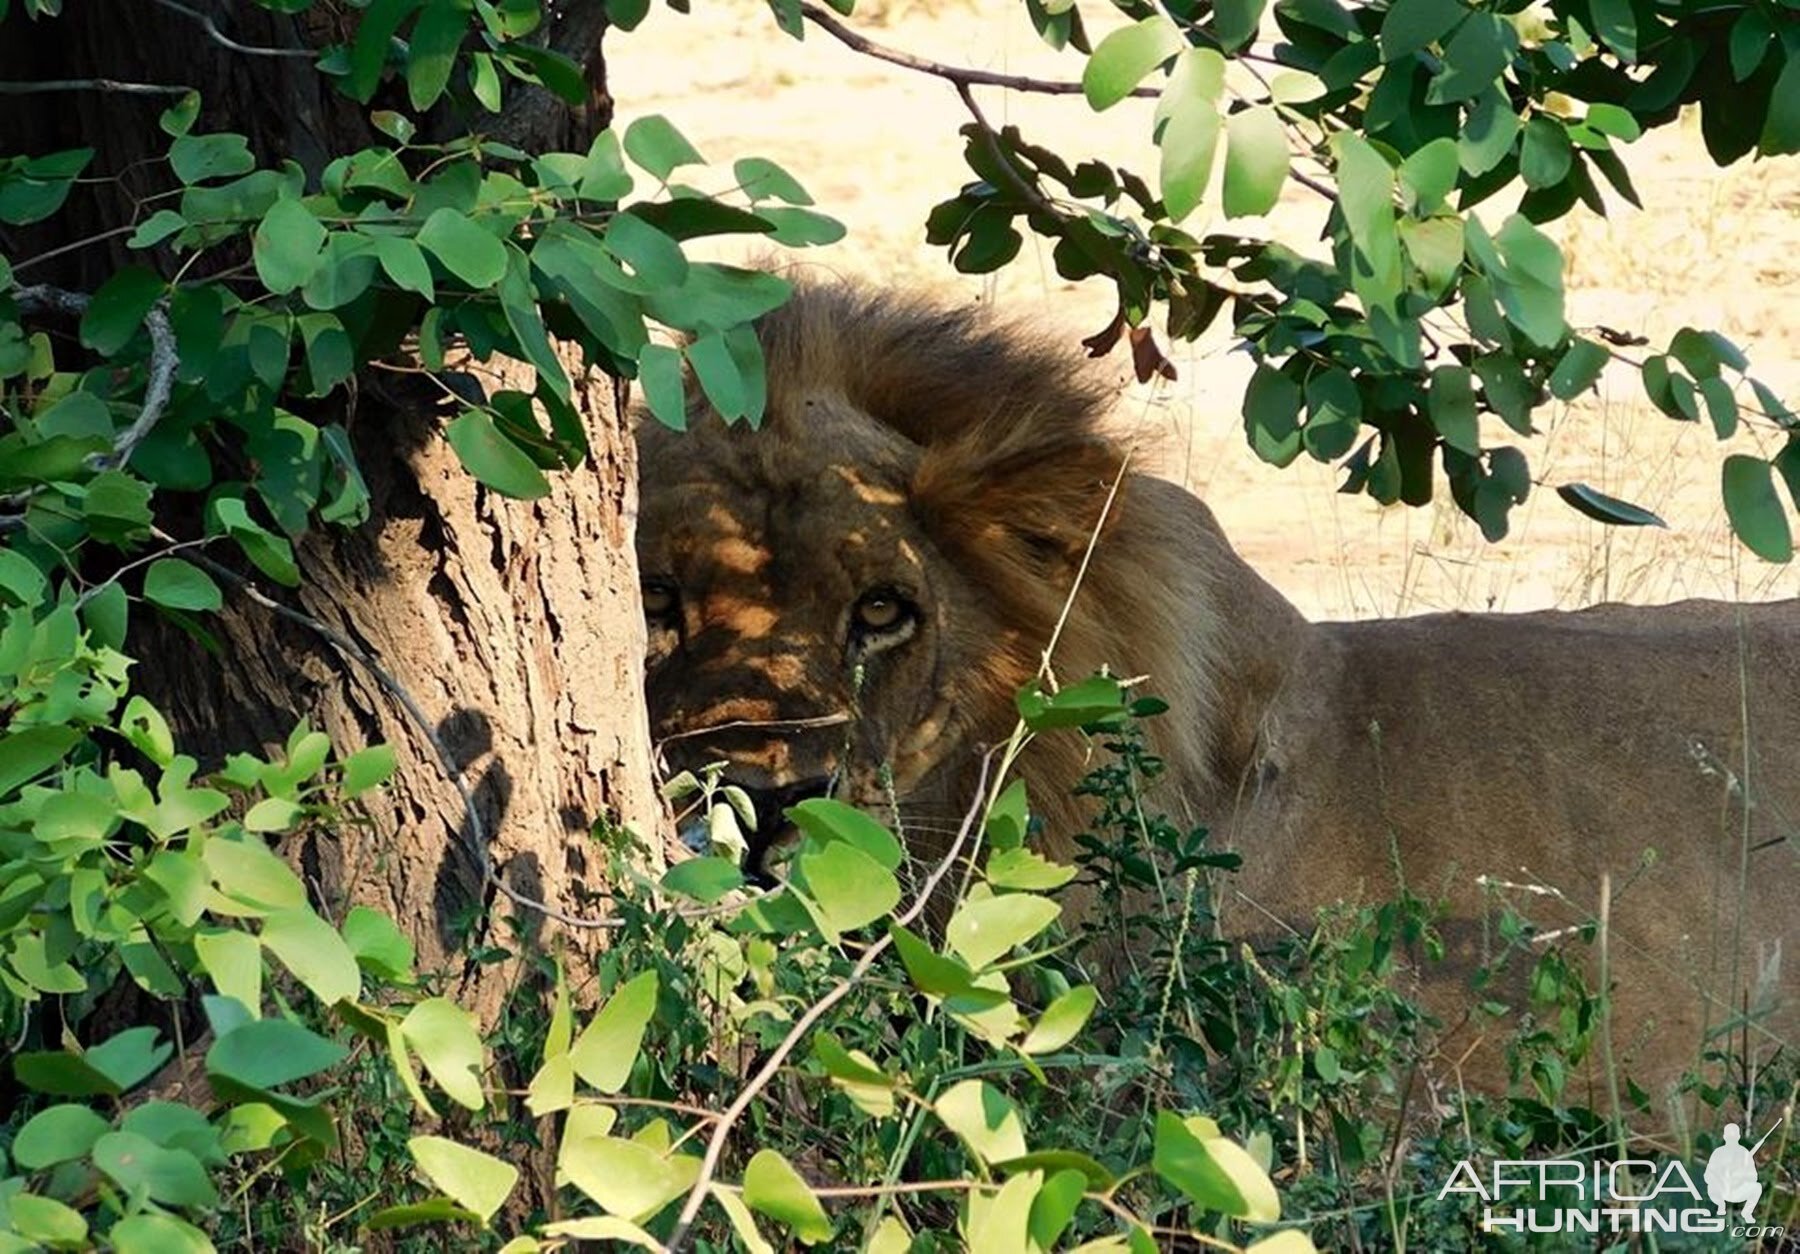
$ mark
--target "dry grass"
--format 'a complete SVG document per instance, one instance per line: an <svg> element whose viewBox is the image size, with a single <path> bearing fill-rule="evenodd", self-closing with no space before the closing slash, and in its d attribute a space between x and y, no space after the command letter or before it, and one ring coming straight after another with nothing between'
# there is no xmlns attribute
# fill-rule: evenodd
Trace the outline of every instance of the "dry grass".
<svg viewBox="0 0 1800 1254"><path fill-rule="evenodd" d="M1366 498L1335 495L1336 472L1307 462L1279 472L1256 461L1244 445L1236 408L1250 365L1219 327L1203 342L1178 349L1179 383L1130 390L1126 409L1151 433L1164 470L1207 497L1249 560L1312 616L1363 617L1445 609L1573 607L1607 599L1658 602L1694 596L1764 599L1800 595L1800 568L1770 568L1732 541L1717 494L1721 450L1707 427L1669 422L1645 403L1633 372L1613 369L1596 395L1546 413L1547 431L1525 445L1542 483L1582 480L1660 512L1670 529L1609 529L1579 516L1544 489L1516 513L1513 535L1492 546L1445 499L1425 510L1382 509ZM922 241L926 211L967 179L957 129L965 119L950 85L860 58L813 29L802 44L784 38L756 0L719 0L686 17L664 9L610 47L611 86L623 120L648 112L666 113L714 160L757 153L782 161L851 232L847 242L804 259L839 273L952 287L1010 309L1040 311L1083 335L1106 321L1113 301L1103 283L1066 284L1033 244L1001 275L975 281L952 274L942 253ZM1607 220L1579 211L1558 228L1570 257L1571 319L1644 332L1656 343L1687 324L1723 331L1750 353L1756 373L1790 399L1800 392L1800 306L1791 296L1800 275L1800 164L1792 159L1714 170L1690 126L1647 137L1626 154L1647 211L1619 205ZM1069 78L1078 77L1081 58L1044 48L1012 0L886 0L872 29L878 40L947 62ZM1078 98L1025 98L987 91L983 107L1070 155L1097 153L1153 174L1147 110L1133 102L1097 116ZM1266 225L1300 248L1316 237L1317 208L1297 186ZM1734 444L1753 449L1767 434L1742 434ZM1118 355L1100 367L1125 372Z"/></svg>

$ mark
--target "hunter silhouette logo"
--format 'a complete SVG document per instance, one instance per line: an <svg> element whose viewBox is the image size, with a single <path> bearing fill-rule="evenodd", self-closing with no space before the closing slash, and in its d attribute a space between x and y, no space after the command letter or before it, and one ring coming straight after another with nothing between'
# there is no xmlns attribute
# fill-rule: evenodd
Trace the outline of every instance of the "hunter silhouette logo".
<svg viewBox="0 0 1800 1254"><path fill-rule="evenodd" d="M1755 1145L1747 1149L1741 1143L1739 1126L1732 1122L1723 1128L1724 1143L1715 1148L1709 1157L1704 1175L1708 1196L1722 1214L1731 1206L1742 1206L1741 1216L1745 1224L1755 1223L1754 1210L1761 1198L1763 1190L1755 1168L1754 1157L1772 1132L1783 1121L1778 1119Z"/></svg>
<svg viewBox="0 0 1800 1254"><path fill-rule="evenodd" d="M1704 1193L1682 1160L1580 1158L1492 1160L1485 1175L1467 1160L1457 1163L1438 1195L1439 1200L1464 1193L1480 1202L1480 1225L1483 1232L1525 1234L1715 1234L1783 1241L1789 1234L1784 1226L1757 1225L1755 1213L1764 1193L1754 1157L1791 1112L1784 1112L1752 1146L1745 1143L1738 1123L1724 1125L1721 1143L1709 1155L1703 1172Z"/></svg>

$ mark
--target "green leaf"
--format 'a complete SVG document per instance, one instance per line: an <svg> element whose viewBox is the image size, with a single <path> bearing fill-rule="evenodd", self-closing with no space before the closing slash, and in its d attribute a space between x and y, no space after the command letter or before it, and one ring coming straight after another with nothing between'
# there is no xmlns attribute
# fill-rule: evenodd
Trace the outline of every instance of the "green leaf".
<svg viewBox="0 0 1800 1254"><path fill-rule="evenodd" d="M580 107L589 103L589 88L581 67L567 57L549 48L518 42L510 46L511 55L528 67L533 77L546 88L566 103Z"/></svg>
<svg viewBox="0 0 1800 1254"><path fill-rule="evenodd" d="M23 226L49 217L62 207L77 176L94 156L94 149L84 148L51 153L28 161L0 180L0 222Z"/></svg>
<svg viewBox="0 0 1800 1254"><path fill-rule="evenodd" d="M941 1121L963 1140L973 1154L984 1163L991 1164L1021 1157L1028 1152L1023 1125L1013 1104L997 1090L979 1080L963 1080L945 1091L934 1104L933 1109Z"/></svg>
<svg viewBox="0 0 1800 1254"><path fill-rule="evenodd" d="M1771 464L1760 458L1742 454L1733 454L1725 459L1722 469L1722 490L1726 512L1733 530L1745 546L1764 560L1775 563L1786 563L1793 557L1793 539L1787 513L1777 493Z"/></svg>
<svg viewBox="0 0 1800 1254"><path fill-rule="evenodd" d="M393 747L387 744L378 744L366 747L351 754L344 764L342 782L343 794L349 798L355 798L384 783L393 776L396 768L396 756Z"/></svg>
<svg viewBox="0 0 1800 1254"><path fill-rule="evenodd" d="M222 996L233 998L254 1016L260 1009L263 968L261 946L253 936L233 928L196 934L193 942L199 962Z"/></svg>
<svg viewBox="0 0 1800 1254"><path fill-rule="evenodd" d="M1201 204L1210 178L1221 128L1217 102L1223 83L1224 61L1216 50L1191 47L1180 54L1156 110L1163 123L1157 137L1160 153L1159 185L1170 222L1180 222Z"/></svg>
<svg viewBox="0 0 1800 1254"><path fill-rule="evenodd" d="M1048 927L1061 914L1061 906L1052 899L1025 893L1009 893L985 898L970 896L957 907L946 929L946 942L973 969L979 970L1014 948L1027 942Z"/></svg>
<svg viewBox="0 0 1800 1254"><path fill-rule="evenodd" d="M591 1136L573 1139L565 1137L559 1151L558 1172L608 1213L626 1218L648 1218L676 1197L686 1192L698 1177L699 1159L662 1152L644 1143L608 1136Z"/></svg>
<svg viewBox="0 0 1800 1254"><path fill-rule="evenodd" d="M807 891L820 908L829 931L835 936L860 928L890 913L900 900L900 888L894 874L856 846L842 840L803 850L797 861Z"/></svg>
<svg viewBox="0 0 1800 1254"><path fill-rule="evenodd" d="M45 726L7 733L0 741L0 795L5 795L37 777L61 760L65 752L80 739L80 733L72 726Z"/></svg>
<svg viewBox="0 0 1800 1254"><path fill-rule="evenodd" d="M1443 48L1444 68L1431 83L1426 96L1427 103L1432 105L1463 101L1477 96L1491 87L1510 63L1519 46L1519 35L1513 25L1498 15L1484 11L1473 13L1464 20Z"/></svg>
<svg viewBox="0 0 1800 1254"><path fill-rule="evenodd" d="M1800 49L1788 44L1785 63L1769 97L1769 106L1758 144L1758 150L1763 157L1800 153Z"/></svg>
<svg viewBox="0 0 1800 1254"><path fill-rule="evenodd" d="M270 1090L325 1072L348 1057L345 1048L294 1022L274 1017L247 1021L219 1036L206 1052L207 1073L258 1090Z"/></svg>
<svg viewBox="0 0 1800 1254"><path fill-rule="evenodd" d="M719 415L729 421L748 416L750 398L742 375L722 335L715 331L707 331L686 344L684 351L703 392Z"/></svg>
<svg viewBox="0 0 1800 1254"><path fill-rule="evenodd" d="M215 178L246 175L257 167L244 135L226 132L199 136L185 135L175 139L168 150L171 167L182 183L189 185Z"/></svg>
<svg viewBox="0 0 1800 1254"><path fill-rule="evenodd" d="M434 1136L416 1136L409 1139L408 1147L421 1170L434 1185L460 1205L479 1217L484 1224L490 1220L511 1193L519 1177L518 1168L496 1157L445 1138Z"/></svg>
<svg viewBox="0 0 1800 1254"><path fill-rule="evenodd" d="M707 904L717 901L727 893L743 886L746 881L740 868L732 859L720 857L695 857L671 866L660 881L664 890Z"/></svg>
<svg viewBox="0 0 1800 1254"><path fill-rule="evenodd" d="M1468 366L1438 366L1431 372L1429 408L1433 424L1448 446L1471 455L1481 452L1472 372Z"/></svg>
<svg viewBox="0 0 1800 1254"><path fill-rule="evenodd" d="M786 815L802 832L817 838L820 842L843 841L854 846L888 871L898 870L905 854L898 839L882 824L863 810L831 798L811 798L798 803L786 811Z"/></svg>
<svg viewBox="0 0 1800 1254"><path fill-rule="evenodd" d="M127 247L134 249L144 249L152 247L187 228L188 223L181 214L173 210L161 209L140 224L127 241Z"/></svg>
<svg viewBox="0 0 1800 1254"><path fill-rule="evenodd" d="M996 850L989 858L985 870L985 877L990 885L999 888L1033 891L1047 891L1060 887L1073 879L1078 872L1076 867L1050 861L1023 846Z"/></svg>
<svg viewBox="0 0 1800 1254"><path fill-rule="evenodd" d="M750 1207L789 1227L802 1243L809 1245L831 1238L834 1228L823 1208L804 1180L780 1153L771 1149L761 1149L753 1156L746 1168L743 1181L743 1201Z"/></svg>
<svg viewBox="0 0 1800 1254"><path fill-rule="evenodd" d="M1254 40L1267 0L1216 0L1214 8L1214 31L1222 46L1228 52L1235 51L1248 45Z"/></svg>
<svg viewBox="0 0 1800 1254"><path fill-rule="evenodd" d="M1298 454L1303 444L1298 421L1303 395L1301 387L1285 374L1265 362L1258 365L1245 392L1243 410L1247 440L1258 457L1276 466L1287 466Z"/></svg>
<svg viewBox="0 0 1800 1254"><path fill-rule="evenodd" d="M412 239L402 236L379 236L374 238L375 254L382 268L393 282L404 289L418 293L428 301L435 301L435 288L429 265L419 244Z"/></svg>
<svg viewBox="0 0 1800 1254"><path fill-rule="evenodd" d="M573 1044L570 1055L577 1074L595 1089L603 1093L616 1093L624 1086L637 1059L645 1030L654 1012L658 987L656 971L644 971L619 987Z"/></svg>
<svg viewBox="0 0 1800 1254"><path fill-rule="evenodd" d="M14 1193L8 1204L12 1229L25 1239L55 1248L71 1248L85 1245L88 1232L86 1222L78 1211L52 1198L26 1193Z"/></svg>
<svg viewBox="0 0 1800 1254"><path fill-rule="evenodd" d="M417 1054L434 1081L457 1103L471 1110L482 1110L485 1100L480 1080L485 1056L474 1016L441 996L418 1002L403 1019L400 1029L404 1040Z"/></svg>
<svg viewBox="0 0 1800 1254"><path fill-rule="evenodd" d="M448 206L441 206L432 212L417 234L417 243L440 262L454 275L476 291L493 287L507 272L508 254L500 239L474 222L465 214Z"/></svg>
<svg viewBox="0 0 1800 1254"><path fill-rule="evenodd" d="M446 426L446 436L462 464L484 484L505 496L525 500L541 498L550 491L549 482L527 454L499 431L490 414L483 410L469 409Z"/></svg>
<svg viewBox="0 0 1800 1254"><path fill-rule="evenodd" d="M121 1091L120 1087L100 1070L92 1066L79 1055L59 1050L21 1052L13 1056L13 1073L20 1083L38 1092L69 1097L115 1096Z"/></svg>
<svg viewBox="0 0 1800 1254"><path fill-rule="evenodd" d="M164 558L153 562L146 573L144 583L144 595L154 603L170 608L191 611L218 610L222 605L222 593L212 578L203 571L182 559Z"/></svg>
<svg viewBox="0 0 1800 1254"><path fill-rule="evenodd" d="M1569 174L1573 160L1573 150L1566 127L1557 119L1541 114L1532 118L1525 126L1520 158L1520 173L1527 187L1547 188L1559 185Z"/></svg>
<svg viewBox="0 0 1800 1254"><path fill-rule="evenodd" d="M171 106L159 116L158 125L166 134L177 138L188 133L197 117L201 104L200 94L196 91L188 91L176 104Z"/></svg>
<svg viewBox="0 0 1800 1254"><path fill-rule="evenodd" d="M890 925L890 932L910 978L920 991L932 996L943 997L961 996L970 992L972 975L967 966L959 960L937 954L925 941L896 923Z"/></svg>
<svg viewBox="0 0 1800 1254"><path fill-rule="evenodd" d="M122 1093L147 1079L168 1061L175 1051L172 1045L162 1042L157 1029L146 1026L127 1029L115 1034L106 1041L87 1050L84 1059L87 1065L109 1078Z"/></svg>
<svg viewBox="0 0 1800 1254"><path fill-rule="evenodd" d="M1382 21L1378 38L1383 62L1392 62L1421 50L1448 35L1470 12L1459 0L1394 0Z"/></svg>
<svg viewBox="0 0 1800 1254"><path fill-rule="evenodd" d="M680 350L664 344L648 344L642 350L639 357L639 386L652 413L665 426L678 431L686 429L685 391Z"/></svg>
<svg viewBox="0 0 1800 1254"><path fill-rule="evenodd" d="M1728 439L1737 430L1739 413L1736 399L1731 386L1722 377L1714 376L1701 379L1697 385L1718 439Z"/></svg>
<svg viewBox="0 0 1800 1254"><path fill-rule="evenodd" d="M624 151L635 163L658 179L666 182L674 169L688 164L705 164L705 159L671 122L659 115L649 115L634 121L627 127L623 142Z"/></svg>
<svg viewBox="0 0 1800 1254"><path fill-rule="evenodd" d="M1016 704L1028 727L1035 731L1080 727L1116 718L1126 711L1124 688L1115 677L1095 675L1046 696L1035 680L1017 693Z"/></svg>
<svg viewBox="0 0 1800 1254"><path fill-rule="evenodd" d="M1149 72L1181 51L1187 44L1176 27L1166 16L1155 14L1126 27L1112 31L1096 45L1084 68L1081 85L1088 102L1095 111L1107 109L1129 96Z"/></svg>
<svg viewBox="0 0 1800 1254"><path fill-rule="evenodd" d="M1428 143L1407 157L1398 169L1399 180L1409 210L1423 217L1435 213L1456 186L1460 168L1457 143L1445 136Z"/></svg>
<svg viewBox="0 0 1800 1254"><path fill-rule="evenodd" d="M290 830L305 814L304 808L296 802L284 797L269 797L253 805L243 819L245 830L257 833L275 833Z"/></svg>
<svg viewBox="0 0 1800 1254"><path fill-rule="evenodd" d="M1280 1219L1279 1199L1267 1176L1246 1151L1228 1139L1215 1135L1202 1136L1176 1115L1163 1110L1157 1116L1153 1162L1155 1172L1203 1208L1254 1222L1270 1223Z"/></svg>
<svg viewBox="0 0 1800 1254"><path fill-rule="evenodd" d="M349 57L348 72L344 79L344 90L356 101L367 103L380 81L389 57L392 43L402 23L420 5L420 0L372 0L357 23Z"/></svg>
<svg viewBox="0 0 1800 1254"><path fill-rule="evenodd" d="M1063 1169L1051 1174L1033 1199L1029 1220L1029 1235L1039 1249L1052 1250L1069 1224L1084 1197L1088 1184L1087 1177L1078 1169Z"/></svg>
<svg viewBox="0 0 1800 1254"><path fill-rule="evenodd" d="M1046 1054L1062 1049L1079 1034L1097 1005L1098 993L1092 985L1081 985L1066 990L1046 1008L1019 1047L1025 1054Z"/></svg>
<svg viewBox="0 0 1800 1254"><path fill-rule="evenodd" d="M1632 0L1592 0L1591 7L1595 28L1594 33L1625 62L1630 63L1637 61L1638 43L1638 23Z"/></svg>
<svg viewBox="0 0 1800 1254"><path fill-rule="evenodd" d="M1588 105L1585 120L1588 127L1597 132L1620 139L1628 143L1636 140L1642 133L1641 126L1636 117L1623 107L1603 102L1593 102Z"/></svg>
<svg viewBox="0 0 1800 1254"><path fill-rule="evenodd" d="M401 982L410 981L415 954L413 945L386 915L369 907L355 906L348 913L341 929L344 940L360 966L373 971L391 981Z"/></svg>
<svg viewBox="0 0 1800 1254"><path fill-rule="evenodd" d="M355 958L337 931L308 908L297 908L270 915L265 921L260 940L295 977L328 1007L340 1001L354 1001L361 993L361 974Z"/></svg>
<svg viewBox="0 0 1800 1254"><path fill-rule="evenodd" d="M753 203L773 198L794 206L810 206L816 202L787 171L772 161L758 157L738 159L734 164L734 176L743 195Z"/></svg>
<svg viewBox="0 0 1800 1254"><path fill-rule="evenodd" d="M130 1216L113 1225L107 1235L115 1254L214 1254L215 1247L198 1228L171 1216L153 1213L143 1213Z"/></svg>
<svg viewBox="0 0 1800 1254"><path fill-rule="evenodd" d="M87 1156L97 1139L111 1130L111 1123L84 1105L58 1104L37 1113L19 1129L11 1145L12 1159L20 1167L32 1172Z"/></svg>
<svg viewBox="0 0 1800 1254"><path fill-rule="evenodd" d="M210 509L220 528L237 542L245 555L265 574L286 586L294 587L299 585L299 572L294 562L292 546L285 538L276 535L250 517L244 501L236 496L219 496L210 503Z"/></svg>
<svg viewBox="0 0 1800 1254"><path fill-rule="evenodd" d="M207 1207L217 1202L217 1195L200 1161L184 1150L165 1148L136 1133L117 1131L100 1137L93 1149L93 1164L128 1193L139 1190L155 1201L182 1207Z"/></svg>
<svg viewBox="0 0 1800 1254"><path fill-rule="evenodd" d="M408 49L406 75L409 99L414 109L423 112L435 104L447 85L458 52L469 27L468 9L450 0L429 0L414 27Z"/></svg>
<svg viewBox="0 0 1800 1254"><path fill-rule="evenodd" d="M253 240L253 258L258 275L269 290L278 295L289 293L305 285L319 267L328 234L310 210L298 199L284 197L271 206L256 229Z"/></svg>
<svg viewBox="0 0 1800 1254"><path fill-rule="evenodd" d="M203 857L220 893L251 910L246 913L264 913L306 906L305 888L288 866L255 837L232 838L214 837L205 842Z"/></svg>
<svg viewBox="0 0 1800 1254"><path fill-rule="evenodd" d="M508 261L507 271L499 286L499 296L503 315L523 356L536 369L540 385L565 401L570 397L570 383L560 359L551 343L539 309L538 298L531 281L530 264L524 253L511 243L504 246Z"/></svg>
<svg viewBox="0 0 1800 1254"><path fill-rule="evenodd" d="M1290 155L1286 134L1274 107L1259 105L1232 115L1226 125L1228 144L1222 198L1226 217L1252 216L1268 213L1278 201L1290 167Z"/></svg>
<svg viewBox="0 0 1800 1254"><path fill-rule="evenodd" d="M1559 361L1549 380L1550 392L1558 399L1569 401L1596 384L1611 355L1605 348L1588 340L1575 338Z"/></svg>
<svg viewBox="0 0 1800 1254"><path fill-rule="evenodd" d="M83 344L103 356L113 356L126 346L142 325L147 315L168 287L159 275L142 266L130 266L115 272L91 298L80 322L80 337Z"/></svg>
<svg viewBox="0 0 1800 1254"><path fill-rule="evenodd" d="M1667 526L1666 522L1653 512L1599 491L1584 483L1558 485L1557 493L1565 502L1582 514L1607 524L1627 526Z"/></svg>
<svg viewBox="0 0 1800 1254"><path fill-rule="evenodd" d="M1470 111L1458 141L1458 155L1463 170L1469 175L1478 177L1492 170L1511 153L1521 129L1521 123L1505 93L1496 87L1481 93Z"/></svg>
<svg viewBox="0 0 1800 1254"><path fill-rule="evenodd" d="M678 243L634 214L622 212L609 222L604 238L605 248L629 267L634 276L655 287L677 287L686 281L689 264Z"/></svg>

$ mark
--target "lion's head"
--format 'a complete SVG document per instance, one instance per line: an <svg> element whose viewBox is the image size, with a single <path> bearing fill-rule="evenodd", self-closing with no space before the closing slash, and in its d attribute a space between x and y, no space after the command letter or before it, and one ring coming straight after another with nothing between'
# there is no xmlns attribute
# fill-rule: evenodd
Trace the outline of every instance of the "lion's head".
<svg viewBox="0 0 1800 1254"><path fill-rule="evenodd" d="M916 852L938 846L965 808L978 752L1012 728L1015 691L1035 674L1096 529L1101 550L1060 636L1058 668L1066 676L1102 664L1149 669L1160 659L1129 655L1112 623L1173 643L1202 625L1156 571L1122 558L1157 542L1123 498L1105 509L1126 453L1101 427L1110 394L1069 347L989 318L983 311L836 285L805 287L757 328L767 359L768 411L760 429L727 425L697 399L684 434L642 422L639 555L649 632L648 693L654 736L671 770L728 761L727 775L756 800L762 845L778 830L785 806L827 792L899 821ZM1080 774L1075 748L1037 757L1062 796Z"/></svg>

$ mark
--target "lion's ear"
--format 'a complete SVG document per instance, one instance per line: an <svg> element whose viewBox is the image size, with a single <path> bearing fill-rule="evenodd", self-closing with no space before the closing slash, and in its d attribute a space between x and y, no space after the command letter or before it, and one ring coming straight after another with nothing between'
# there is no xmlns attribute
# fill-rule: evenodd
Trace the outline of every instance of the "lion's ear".
<svg viewBox="0 0 1800 1254"><path fill-rule="evenodd" d="M1105 507L1124 462L1120 448L1103 438L1089 437L1040 448L1017 447L982 449L966 438L925 449L913 478L912 499L914 510L939 543L986 564L1002 563L1022 570L1053 574L1079 563L1097 526L1103 530L1111 516Z"/></svg>

